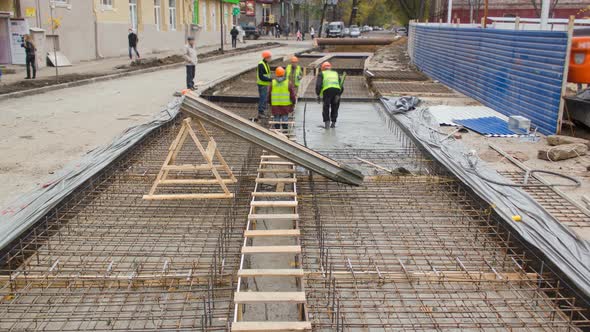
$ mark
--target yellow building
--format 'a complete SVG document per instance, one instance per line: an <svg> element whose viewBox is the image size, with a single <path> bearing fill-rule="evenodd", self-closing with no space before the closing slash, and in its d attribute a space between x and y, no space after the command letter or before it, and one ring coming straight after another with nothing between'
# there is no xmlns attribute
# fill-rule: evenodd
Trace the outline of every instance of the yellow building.
<svg viewBox="0 0 590 332"><path fill-rule="evenodd" d="M128 29L132 28L137 32L139 39L138 47L141 52L147 53L181 49L189 35L195 37L199 46L209 45L219 43L221 27L221 5L223 8L224 36L231 27L233 3L217 0L93 0L95 4L99 53L103 56L115 56L127 53L127 37Z"/></svg>

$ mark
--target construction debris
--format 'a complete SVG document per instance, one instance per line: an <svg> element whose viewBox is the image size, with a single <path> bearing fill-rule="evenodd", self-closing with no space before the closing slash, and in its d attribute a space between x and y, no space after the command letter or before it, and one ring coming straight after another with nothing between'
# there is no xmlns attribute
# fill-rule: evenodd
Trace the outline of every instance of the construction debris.
<svg viewBox="0 0 590 332"><path fill-rule="evenodd" d="M555 161L564 160L581 156L586 155L588 151L588 146L584 144L578 143L573 143L571 144L566 144L554 146L550 148L546 149L539 150L537 155L539 159L551 161Z"/></svg>
<svg viewBox="0 0 590 332"><path fill-rule="evenodd" d="M568 144L576 143L583 144L587 145L590 149L590 140L585 139L581 138L568 136L560 135L550 135L548 136L547 137L547 142L550 146L554 146Z"/></svg>

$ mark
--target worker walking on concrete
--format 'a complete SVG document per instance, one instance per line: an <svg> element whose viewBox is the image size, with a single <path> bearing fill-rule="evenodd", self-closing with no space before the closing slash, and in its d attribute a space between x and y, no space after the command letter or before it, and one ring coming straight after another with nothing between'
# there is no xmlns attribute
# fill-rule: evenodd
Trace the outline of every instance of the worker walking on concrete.
<svg viewBox="0 0 590 332"><path fill-rule="evenodd" d="M259 118L265 117L265 113L268 95L268 90L270 85L272 81L271 77L271 73L269 63L272 58L271 52L267 50L262 52L262 60L258 63L257 70L257 82L259 94L258 115Z"/></svg>
<svg viewBox="0 0 590 332"><path fill-rule="evenodd" d="M343 87L343 82L339 74L331 69L331 65L328 61L321 64L321 71L318 75L316 82L316 93L318 97L318 102L320 102L320 98L323 98L323 116L324 126L326 129L330 128L334 128L337 120L340 101L340 97L344 90Z"/></svg>
<svg viewBox="0 0 590 332"><path fill-rule="evenodd" d="M291 57L291 62L286 68L286 76L289 81L294 85L296 93L298 92L298 90L302 77L302 70L301 66L298 65L298 59L295 55Z"/></svg>
<svg viewBox="0 0 590 332"><path fill-rule="evenodd" d="M273 120L276 122L284 122L281 124L276 124L273 126L277 129L281 128L288 129L288 126L289 114L293 112L294 106L296 102L296 95L294 86L286 76L286 70L282 67L278 67L275 71L276 78L272 80L272 82L269 88L269 94L268 101L271 106L271 112L273 116Z"/></svg>

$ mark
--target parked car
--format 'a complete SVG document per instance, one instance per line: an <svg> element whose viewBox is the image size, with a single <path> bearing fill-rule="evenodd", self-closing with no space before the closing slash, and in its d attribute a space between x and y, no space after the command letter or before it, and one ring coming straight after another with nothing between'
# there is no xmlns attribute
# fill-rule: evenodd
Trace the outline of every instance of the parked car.
<svg viewBox="0 0 590 332"><path fill-rule="evenodd" d="M372 29L375 31L383 31L383 28L378 26L376 26Z"/></svg>
<svg viewBox="0 0 590 332"><path fill-rule="evenodd" d="M360 36L361 32L359 27L355 25L352 25L350 28L350 37L357 38Z"/></svg>
<svg viewBox="0 0 590 332"><path fill-rule="evenodd" d="M343 33L343 37L350 37L350 29L348 28L344 28Z"/></svg>
<svg viewBox="0 0 590 332"><path fill-rule="evenodd" d="M343 37L344 23L340 21L341 22L331 22L328 26L327 31L327 35L328 37L337 38Z"/></svg>
<svg viewBox="0 0 590 332"><path fill-rule="evenodd" d="M407 29L405 27L401 27L397 29L397 35L400 36L407 36Z"/></svg>
<svg viewBox="0 0 590 332"><path fill-rule="evenodd" d="M260 33L258 29L254 26L246 24L242 24L241 27L244 31L244 38L247 39L259 39L260 35Z"/></svg>

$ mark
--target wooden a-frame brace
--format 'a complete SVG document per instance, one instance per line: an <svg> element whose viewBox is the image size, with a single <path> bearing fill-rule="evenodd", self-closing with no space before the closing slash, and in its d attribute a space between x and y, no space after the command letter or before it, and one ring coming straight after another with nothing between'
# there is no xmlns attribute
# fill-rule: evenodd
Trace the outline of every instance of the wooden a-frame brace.
<svg viewBox="0 0 590 332"><path fill-rule="evenodd" d="M169 152L148 194L143 196L143 199L152 200L198 199L216 199L233 198L234 194L230 192L226 184L238 182L235 176L219 151L216 142L209 134L201 121L195 119L194 121L199 130L208 141L206 149L201 143L191 125L193 119L189 118L183 120L179 133L169 148ZM159 185L170 184L204 185L219 184L223 192L217 193L167 194L156 194ZM174 164L181 149L189 135L206 163L199 165L193 165L189 164L179 165ZM213 175L215 179L168 179L168 175L170 171L210 171ZM218 169L224 170L230 177L225 179L220 176ZM214 164L214 159L218 160L219 164Z"/></svg>

